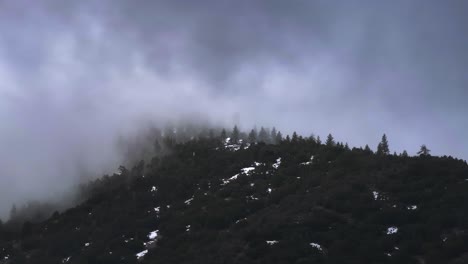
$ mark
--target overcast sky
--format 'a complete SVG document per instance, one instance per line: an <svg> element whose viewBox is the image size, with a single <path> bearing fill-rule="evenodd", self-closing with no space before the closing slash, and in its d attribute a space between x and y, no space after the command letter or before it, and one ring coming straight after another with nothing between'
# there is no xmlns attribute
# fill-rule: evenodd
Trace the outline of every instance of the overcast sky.
<svg viewBox="0 0 468 264"><path fill-rule="evenodd" d="M388 135L391 151L416 153L421 144L426 144L435 155L451 155L465 159L468 155L468 26L468 2L463 0L439 1L420 0L366 1L199 0L135 1L112 0L94 1L46 1L4 0L0 3L0 217L14 201L55 195L77 182L77 167L95 172L111 168L120 161L115 154L114 142L118 135L132 133L144 122L176 119L191 114L229 125L235 115L240 115L240 125L247 130L254 125L275 126L287 134L295 130L304 135L316 134L324 137L330 132L339 140L356 147L369 144L374 150L383 133Z"/></svg>

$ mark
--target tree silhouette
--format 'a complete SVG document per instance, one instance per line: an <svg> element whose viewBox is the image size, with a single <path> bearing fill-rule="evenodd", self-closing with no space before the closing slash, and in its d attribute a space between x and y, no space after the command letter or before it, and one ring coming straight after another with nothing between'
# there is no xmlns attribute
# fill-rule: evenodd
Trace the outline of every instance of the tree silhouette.
<svg viewBox="0 0 468 264"><path fill-rule="evenodd" d="M406 150L404 150L402 154L402 158L403 157L405 158L409 156Z"/></svg>
<svg viewBox="0 0 468 264"><path fill-rule="evenodd" d="M261 127L258 137L258 141L261 142L268 143L269 141L268 134L266 130L264 129L266 128Z"/></svg>
<svg viewBox="0 0 468 264"><path fill-rule="evenodd" d="M325 144L328 146L335 146L335 144L336 144L332 135L330 134L328 134L327 139Z"/></svg>
<svg viewBox="0 0 468 264"><path fill-rule="evenodd" d="M238 143L239 139L239 133L240 133L238 128L237 125L235 125L232 132L231 137L231 139L234 144Z"/></svg>
<svg viewBox="0 0 468 264"><path fill-rule="evenodd" d="M377 154L380 155L388 155L390 153L389 148L388 141L386 135L387 134L383 134L381 141L378 145L377 150Z"/></svg>
<svg viewBox="0 0 468 264"><path fill-rule="evenodd" d="M252 129L249 134L248 137L248 141L251 143L255 143L257 140L257 134L256 130Z"/></svg>
<svg viewBox="0 0 468 264"><path fill-rule="evenodd" d="M370 154L374 153L373 152L367 144L366 143L364 150L366 153Z"/></svg>
<svg viewBox="0 0 468 264"><path fill-rule="evenodd" d="M221 139L223 140L227 138L226 130L223 128L221 132Z"/></svg>
<svg viewBox="0 0 468 264"><path fill-rule="evenodd" d="M273 127L270 134L270 140L272 144L276 144L277 143L276 141L277 131L275 127Z"/></svg>
<svg viewBox="0 0 468 264"><path fill-rule="evenodd" d="M283 139L282 135L280 131L278 131L276 135L276 139L275 140L277 144L281 143L281 142Z"/></svg>
<svg viewBox="0 0 468 264"><path fill-rule="evenodd" d="M426 146L424 143L422 146L421 144L420 150L417 154L421 156L430 156L430 151Z"/></svg>

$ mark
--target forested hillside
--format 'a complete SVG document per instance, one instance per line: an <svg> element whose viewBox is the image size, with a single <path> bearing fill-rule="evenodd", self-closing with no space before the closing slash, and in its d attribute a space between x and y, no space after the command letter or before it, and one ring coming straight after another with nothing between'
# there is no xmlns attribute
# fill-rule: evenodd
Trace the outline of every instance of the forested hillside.
<svg viewBox="0 0 468 264"><path fill-rule="evenodd" d="M323 144L317 136L304 138L295 134L283 138L280 132L263 129L258 133L254 130L244 134L236 128L231 132L217 131L177 141L172 133L156 138L153 146L152 156L129 168L122 167L113 175L103 177L82 187L87 199L77 206L62 212L56 212L47 220L39 222L26 221L17 229L13 219L0 226L0 264L41 263L128 263L370 263L468 263L468 166L465 161L449 157L433 157L425 146L421 148L420 155L411 157L406 154L391 154L386 136L379 144L375 154L369 147L350 149L347 144L336 142L330 134Z"/></svg>

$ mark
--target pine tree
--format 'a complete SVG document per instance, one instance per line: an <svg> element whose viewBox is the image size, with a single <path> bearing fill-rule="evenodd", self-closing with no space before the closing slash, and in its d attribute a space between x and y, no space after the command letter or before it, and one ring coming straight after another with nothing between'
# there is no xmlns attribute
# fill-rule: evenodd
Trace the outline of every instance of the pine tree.
<svg viewBox="0 0 468 264"><path fill-rule="evenodd" d="M235 144L237 144L239 140L239 133L240 133L238 128L237 125L235 125L232 132L231 137L232 142Z"/></svg>
<svg viewBox="0 0 468 264"><path fill-rule="evenodd" d="M277 131L275 127L273 127L270 134L271 134L270 136L270 140L272 144L277 144L278 142L276 141Z"/></svg>
<svg viewBox="0 0 468 264"><path fill-rule="evenodd" d="M296 132L294 131L292 135L291 143L292 142L293 143L297 143L298 141L298 136Z"/></svg>
<svg viewBox="0 0 468 264"><path fill-rule="evenodd" d="M417 154L421 156L430 156L430 151L426 146L424 143L422 146L421 144L420 150Z"/></svg>
<svg viewBox="0 0 468 264"><path fill-rule="evenodd" d="M261 127L258 137L258 141L261 142L268 143L269 141L268 134L266 130L262 127Z"/></svg>
<svg viewBox="0 0 468 264"><path fill-rule="evenodd" d="M344 147L345 150L350 150L348 143L346 143Z"/></svg>
<svg viewBox="0 0 468 264"><path fill-rule="evenodd" d="M309 138L309 139L312 143L316 143L316 139L314 135L315 134L311 134Z"/></svg>
<svg viewBox="0 0 468 264"><path fill-rule="evenodd" d="M227 138L227 134L225 129L223 128L221 132L221 136L220 134L222 140L225 140Z"/></svg>
<svg viewBox="0 0 468 264"><path fill-rule="evenodd" d="M320 136L317 136L316 141L317 144L319 145L323 144L322 143Z"/></svg>
<svg viewBox="0 0 468 264"><path fill-rule="evenodd" d="M280 131L278 131L276 136L276 140L275 140L277 144L281 143L283 139L282 135Z"/></svg>
<svg viewBox="0 0 468 264"><path fill-rule="evenodd" d="M256 142L257 140L257 134L256 130L252 129L249 134L248 137L249 144L250 142L251 144Z"/></svg>
<svg viewBox="0 0 468 264"><path fill-rule="evenodd" d="M369 146L366 144L364 150L366 153L371 154L373 153Z"/></svg>
<svg viewBox="0 0 468 264"><path fill-rule="evenodd" d="M381 141L378 145L377 150L377 154L380 155L388 155L390 153L389 148L388 142L387 139L386 134L383 134Z"/></svg>
<svg viewBox="0 0 468 264"><path fill-rule="evenodd" d="M291 140L289 135L287 135L285 140L287 140L285 141L289 143Z"/></svg>
<svg viewBox="0 0 468 264"><path fill-rule="evenodd" d="M402 158L403 157L405 158L409 156L406 150L404 150L402 154Z"/></svg>
<svg viewBox="0 0 468 264"><path fill-rule="evenodd" d="M330 147L331 146L335 146L335 144L336 144L332 135L330 133L327 137L326 143L325 144Z"/></svg>

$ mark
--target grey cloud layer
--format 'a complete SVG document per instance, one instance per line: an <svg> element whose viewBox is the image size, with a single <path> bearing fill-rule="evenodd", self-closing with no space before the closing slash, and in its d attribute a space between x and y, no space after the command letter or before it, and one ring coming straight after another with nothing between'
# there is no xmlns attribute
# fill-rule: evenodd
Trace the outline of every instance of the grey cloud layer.
<svg viewBox="0 0 468 264"><path fill-rule="evenodd" d="M233 114L240 113L242 125L248 127L254 124L274 125L287 132L315 133L324 136L329 132L353 145L375 144L384 131L389 135L391 147L399 151L405 148L414 153L420 144L426 143L437 154L449 154L467 158L468 146L464 137L467 128L468 68L468 9L465 1L217 1L117 1L2 1L0 5L0 158L0 216L13 201L54 195L79 181L80 171L100 171L114 168L120 161L115 150L115 140L118 136L132 134L146 120L158 121L179 118L188 113L195 113L215 121L229 123Z"/></svg>

